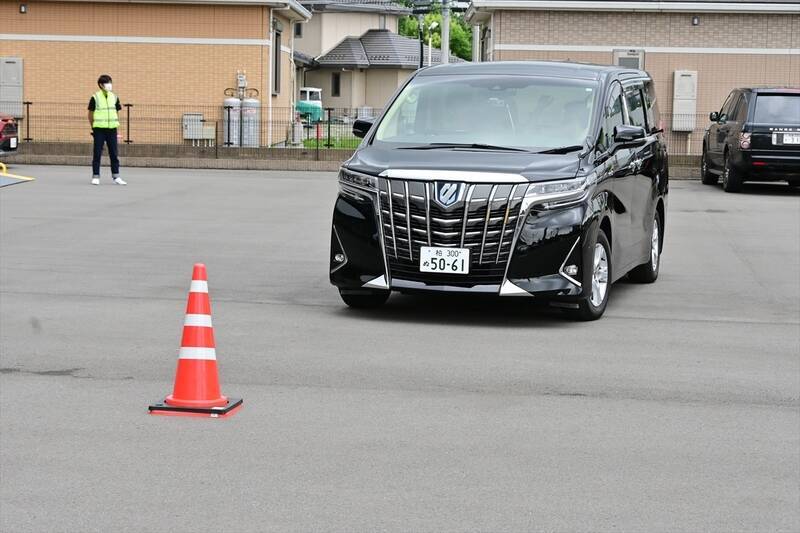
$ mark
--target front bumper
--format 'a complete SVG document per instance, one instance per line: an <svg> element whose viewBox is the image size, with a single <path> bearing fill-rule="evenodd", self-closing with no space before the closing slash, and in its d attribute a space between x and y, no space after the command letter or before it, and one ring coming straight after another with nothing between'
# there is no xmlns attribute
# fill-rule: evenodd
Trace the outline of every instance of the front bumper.
<svg viewBox="0 0 800 533"><path fill-rule="evenodd" d="M458 276L418 272L409 261L399 266L383 230L385 226L385 202L382 221L378 193L347 186L340 186L340 192L335 204L331 235L330 282L345 292L354 292L379 289L409 292L461 292L492 294L503 296L534 296L572 300L581 296L584 276L584 244L591 227L588 202L557 209L522 208L512 229L508 258L488 266L476 264L477 253L473 253L472 274ZM418 253L412 250L412 256L418 258Z"/></svg>

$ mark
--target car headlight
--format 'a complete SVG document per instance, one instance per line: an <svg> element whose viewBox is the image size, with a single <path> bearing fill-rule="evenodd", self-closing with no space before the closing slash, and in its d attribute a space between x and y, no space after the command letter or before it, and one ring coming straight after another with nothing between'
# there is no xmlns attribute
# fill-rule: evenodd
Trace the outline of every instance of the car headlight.
<svg viewBox="0 0 800 533"><path fill-rule="evenodd" d="M342 167L340 170L338 179L340 183L371 191L377 191L378 187L378 182L376 177L356 172Z"/></svg>
<svg viewBox="0 0 800 533"><path fill-rule="evenodd" d="M587 188L591 181L588 176L572 179L534 183L530 184L526 192L525 198L528 205L537 204L543 204L548 208L567 204L579 201L585 197Z"/></svg>

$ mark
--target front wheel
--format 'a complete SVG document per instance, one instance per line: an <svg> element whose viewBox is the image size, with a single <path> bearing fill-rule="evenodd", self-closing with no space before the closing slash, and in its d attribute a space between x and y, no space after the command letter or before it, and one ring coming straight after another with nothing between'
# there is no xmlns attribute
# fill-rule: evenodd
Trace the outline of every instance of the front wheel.
<svg viewBox="0 0 800 533"><path fill-rule="evenodd" d="M716 185L718 181L718 176L709 170L708 160L708 156L706 147L704 144L703 148L700 165L700 176L702 184L711 185Z"/></svg>
<svg viewBox="0 0 800 533"><path fill-rule="evenodd" d="M733 165L729 152L726 152L724 161L723 180L723 187L724 191L733 193L741 191L742 186L742 178L740 173Z"/></svg>
<svg viewBox="0 0 800 533"><path fill-rule="evenodd" d="M590 256L583 264L591 265L590 287L587 288L587 296L578 303L578 308L570 311L572 318L584 321L596 320L602 316L607 305L611 284L611 248L603 230L598 230L597 237Z"/></svg>
<svg viewBox="0 0 800 533"><path fill-rule="evenodd" d="M661 241L661 222L659 214L656 213L653 224L651 239L650 256L649 261L636 267L628 273L629 280L639 283L652 283L656 281L658 277L660 265Z"/></svg>
<svg viewBox="0 0 800 533"><path fill-rule="evenodd" d="M340 296L344 303L351 308L365 309L381 307L388 299L390 294L389 290L379 291L368 291L348 292L340 289Z"/></svg>

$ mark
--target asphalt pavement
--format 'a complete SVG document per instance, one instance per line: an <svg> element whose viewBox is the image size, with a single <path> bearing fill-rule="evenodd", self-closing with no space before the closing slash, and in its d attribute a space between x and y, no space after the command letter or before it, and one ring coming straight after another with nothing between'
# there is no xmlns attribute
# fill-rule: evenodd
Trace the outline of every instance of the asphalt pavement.
<svg viewBox="0 0 800 533"><path fill-rule="evenodd" d="M392 296L386 307L370 312L347 310L326 278L331 212L337 188L333 173L124 169L128 187L114 186L106 174L100 187L91 187L87 168L18 165L9 170L38 180L0 189L0 530L9 532L402 531L800 531L800 192L783 185L753 185L736 195L689 181L672 181L660 278L654 285L615 283L604 319L578 324L530 306L528 301ZM206 262L223 393L245 397L243 410L226 420L148 416L147 406L171 391L192 263Z"/></svg>

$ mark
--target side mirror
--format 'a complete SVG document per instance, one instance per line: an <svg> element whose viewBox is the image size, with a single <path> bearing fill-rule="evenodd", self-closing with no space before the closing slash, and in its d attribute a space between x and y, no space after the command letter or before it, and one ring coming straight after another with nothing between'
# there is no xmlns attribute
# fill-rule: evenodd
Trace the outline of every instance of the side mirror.
<svg viewBox="0 0 800 533"><path fill-rule="evenodd" d="M709 117L710 121L715 122L717 122L719 119L719 113L715 111L709 114Z"/></svg>
<svg viewBox="0 0 800 533"><path fill-rule="evenodd" d="M638 126L624 125L614 127L614 141L617 145L624 146L637 146L645 143L644 142L646 137L646 132L644 128Z"/></svg>
<svg viewBox="0 0 800 533"><path fill-rule="evenodd" d="M366 136L373 124L373 119L356 119L353 124L353 135L359 138L363 138Z"/></svg>

